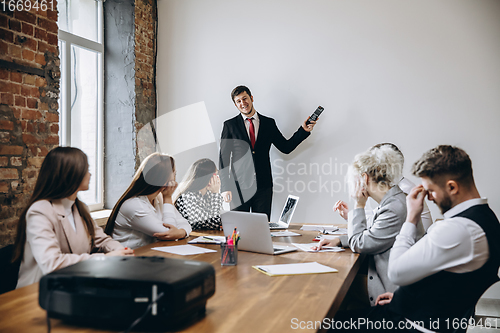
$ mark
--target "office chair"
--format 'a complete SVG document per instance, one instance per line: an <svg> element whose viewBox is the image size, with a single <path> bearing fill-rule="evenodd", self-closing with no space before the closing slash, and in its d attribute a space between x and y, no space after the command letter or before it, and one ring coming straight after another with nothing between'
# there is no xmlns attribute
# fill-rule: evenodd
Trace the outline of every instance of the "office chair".
<svg viewBox="0 0 500 333"><path fill-rule="evenodd" d="M499 295L497 290L500 286L500 281L498 281L489 288L483 295L487 294L490 290L490 294L487 298L481 297L476 304L474 317L476 323L482 323L485 327L484 323L487 322L491 327L496 329L500 328L498 324L500 323L500 299L495 294ZM492 294L496 296L491 297Z"/></svg>
<svg viewBox="0 0 500 333"><path fill-rule="evenodd" d="M17 260L16 262L12 263L11 262L14 247L13 243L0 249L0 294L2 294L9 291L14 290L17 284L18 277L21 260Z"/></svg>

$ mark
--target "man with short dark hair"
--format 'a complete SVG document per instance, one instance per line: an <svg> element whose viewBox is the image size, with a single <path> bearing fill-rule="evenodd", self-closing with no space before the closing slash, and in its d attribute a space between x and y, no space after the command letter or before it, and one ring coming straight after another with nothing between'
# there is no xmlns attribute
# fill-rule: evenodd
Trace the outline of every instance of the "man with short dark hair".
<svg viewBox="0 0 500 333"><path fill-rule="evenodd" d="M413 166L413 174L422 178L422 185L415 187L407 197L407 218L392 248L389 261L388 276L393 283L400 286L394 293L386 293L379 296L375 307L356 313L349 312L339 313L335 319L343 321L347 318L366 318L372 321L380 321L391 322L395 327L415 329L419 331L450 332L466 322L473 312L478 300L485 290L498 280L498 270L500 266L500 225L498 219L489 207L485 198L481 198L474 182L471 161L468 155L460 148L442 145L428 151ZM425 195L436 204L444 215L444 220L435 222L427 231L427 235L418 241L416 225L422 212ZM364 327L356 327L358 331L375 331Z"/></svg>
<svg viewBox="0 0 500 333"><path fill-rule="evenodd" d="M224 122L221 138L219 164L222 192L228 191L232 197L231 208L240 211L265 213L270 218L273 189L273 184L269 152L272 144L282 152L289 155L299 144L309 136L316 122L311 120L310 124L303 123L290 139L286 140L277 127L275 120L256 112L253 103L254 99L249 89L245 86L237 86L231 93L231 97L240 114Z"/></svg>

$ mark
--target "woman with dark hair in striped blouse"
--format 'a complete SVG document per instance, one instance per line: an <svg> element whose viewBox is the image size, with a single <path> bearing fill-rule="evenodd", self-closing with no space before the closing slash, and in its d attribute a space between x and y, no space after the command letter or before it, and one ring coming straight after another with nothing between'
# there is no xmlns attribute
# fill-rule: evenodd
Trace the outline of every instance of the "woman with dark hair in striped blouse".
<svg viewBox="0 0 500 333"><path fill-rule="evenodd" d="M223 197L220 191L220 181L215 163L209 159L204 158L197 161L191 166L181 183L175 196L175 205L179 212L188 220L191 225L193 230L200 229L220 229L221 225L220 213L222 209Z"/></svg>

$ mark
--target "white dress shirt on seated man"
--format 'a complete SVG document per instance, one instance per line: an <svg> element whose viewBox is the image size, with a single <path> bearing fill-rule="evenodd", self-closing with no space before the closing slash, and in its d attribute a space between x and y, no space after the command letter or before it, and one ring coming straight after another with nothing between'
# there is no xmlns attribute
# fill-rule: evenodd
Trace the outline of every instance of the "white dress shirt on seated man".
<svg viewBox="0 0 500 333"><path fill-rule="evenodd" d="M172 204L163 203L163 197L160 192L151 205L146 195L130 198L123 203L116 218L113 239L118 241L125 247L133 249L155 242L156 238L152 234L164 232L168 230L162 223L167 223L173 225L178 228L186 231L188 237L192 229L189 223L177 210Z"/></svg>
<svg viewBox="0 0 500 333"><path fill-rule="evenodd" d="M484 231L478 224L464 217L452 217L476 205L487 204L487 198L473 199L460 203L444 213L444 220L436 221L427 231L427 235L417 242L417 230L414 224L408 222L404 223L400 233L397 237L390 254L388 274L390 280L397 285L408 285L443 270L455 273L471 272L483 266L489 258L489 248Z"/></svg>
<svg viewBox="0 0 500 333"><path fill-rule="evenodd" d="M487 204L487 199L481 198L465 201L455 206L443 214L445 219L434 223L427 231L427 235L419 240L416 226L408 221L403 224L400 234L397 236L390 255L388 273L389 279L395 284L402 286L409 285L441 271L446 271L454 273L465 273L474 271L482 267L489 260L489 248L485 232L478 224L471 220L463 217L452 217L476 205ZM433 332L408 320L417 331L429 333Z"/></svg>

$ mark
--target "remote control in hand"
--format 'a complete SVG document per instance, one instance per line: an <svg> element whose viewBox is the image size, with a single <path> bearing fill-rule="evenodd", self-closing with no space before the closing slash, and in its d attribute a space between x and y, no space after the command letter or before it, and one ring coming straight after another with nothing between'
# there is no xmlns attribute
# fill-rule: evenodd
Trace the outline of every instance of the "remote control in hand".
<svg viewBox="0 0 500 333"><path fill-rule="evenodd" d="M310 121L316 121L321 113L323 112L324 108L322 106L318 106L318 107L314 112L309 118L306 122L306 125L309 125L310 123Z"/></svg>

